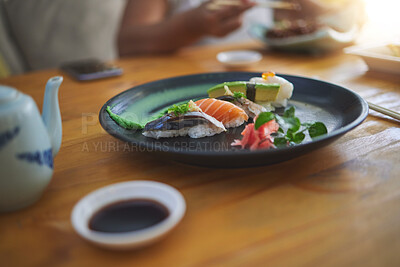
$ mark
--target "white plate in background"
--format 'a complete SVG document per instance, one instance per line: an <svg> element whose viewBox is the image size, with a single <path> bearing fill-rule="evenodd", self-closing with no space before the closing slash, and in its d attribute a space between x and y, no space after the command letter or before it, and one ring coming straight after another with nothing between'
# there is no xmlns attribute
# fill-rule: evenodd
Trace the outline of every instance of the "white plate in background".
<svg viewBox="0 0 400 267"><path fill-rule="evenodd" d="M345 53L360 56L365 62L368 66L370 70L389 73L396 74L400 74L400 57L394 55L390 48L388 47L389 43L384 44L363 46L355 46L344 49ZM390 43L394 45L399 45L399 43Z"/></svg>
<svg viewBox="0 0 400 267"><path fill-rule="evenodd" d="M249 29L250 36L262 42L267 46L275 49L287 51L308 52L316 52L337 50L352 44L356 37L359 29L355 26L346 32L338 32L329 27L322 27L314 32L306 34L293 36L282 38L270 38L266 37L266 32L270 29L266 25L258 24L253 24Z"/></svg>

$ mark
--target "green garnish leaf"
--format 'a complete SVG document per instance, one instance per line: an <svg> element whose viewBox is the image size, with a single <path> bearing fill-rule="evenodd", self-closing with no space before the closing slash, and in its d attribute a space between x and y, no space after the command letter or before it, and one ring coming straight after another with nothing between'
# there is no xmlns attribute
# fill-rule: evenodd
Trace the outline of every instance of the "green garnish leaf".
<svg viewBox="0 0 400 267"><path fill-rule="evenodd" d="M321 122L315 122L308 128L308 132L309 132L311 138L314 138L322 135L327 133L327 129L325 125Z"/></svg>
<svg viewBox="0 0 400 267"><path fill-rule="evenodd" d="M242 98L247 98L245 94L242 92L233 92L233 96L235 99Z"/></svg>
<svg viewBox="0 0 400 267"><path fill-rule="evenodd" d="M140 124L133 121L128 120L112 112L110 106L107 106L106 110L110 116L116 123L124 128L129 130L134 129L140 129L144 128L144 126Z"/></svg>
<svg viewBox="0 0 400 267"><path fill-rule="evenodd" d="M271 112L263 112L259 114L255 122L255 128L256 130L264 124L274 119L275 119L275 115Z"/></svg>
<svg viewBox="0 0 400 267"><path fill-rule="evenodd" d="M287 117L276 115L277 121L280 126L284 129L290 129L295 132L299 130L301 125L299 118L292 116L294 117Z"/></svg>
<svg viewBox="0 0 400 267"><path fill-rule="evenodd" d="M289 108L284 111L284 113L283 117L290 118L295 117L295 109L293 106Z"/></svg>
<svg viewBox="0 0 400 267"><path fill-rule="evenodd" d="M299 118L295 117L291 117L287 118L284 118L284 119L286 123L286 124L290 126L289 129L290 129L294 132L298 131L300 128L301 124Z"/></svg>
<svg viewBox="0 0 400 267"><path fill-rule="evenodd" d="M301 123L301 126L303 126L307 128L308 128L314 123Z"/></svg>
<svg viewBox="0 0 400 267"><path fill-rule="evenodd" d="M282 134L285 136L275 137L274 142L275 146L279 147L291 145L299 144L304 141L306 136L304 132L307 130L311 138L317 137L327 133L327 128L322 122L302 123L300 121L295 115L295 107L291 107L286 109L283 116L275 115L276 120L280 126L278 133Z"/></svg>
<svg viewBox="0 0 400 267"><path fill-rule="evenodd" d="M286 147L288 143L288 142L285 137L278 137L274 138L274 145L277 147Z"/></svg>
<svg viewBox="0 0 400 267"><path fill-rule="evenodd" d="M306 135L302 132L297 132L299 133L294 133L293 136L292 140L294 143L299 144L304 140L305 136Z"/></svg>
<svg viewBox="0 0 400 267"><path fill-rule="evenodd" d="M292 142L297 144L301 143L304 139L305 138L305 134L302 132L297 132L290 129L288 129L287 133L285 137L286 137L287 141Z"/></svg>
<svg viewBox="0 0 400 267"><path fill-rule="evenodd" d="M189 109L189 107L188 103L183 103L185 104L175 105L175 103L172 107L168 109L168 113L172 113L173 112L176 116L180 116L179 115L187 113Z"/></svg>
<svg viewBox="0 0 400 267"><path fill-rule="evenodd" d="M295 133L296 132L290 129L288 129L286 135L287 140L290 141L293 139Z"/></svg>

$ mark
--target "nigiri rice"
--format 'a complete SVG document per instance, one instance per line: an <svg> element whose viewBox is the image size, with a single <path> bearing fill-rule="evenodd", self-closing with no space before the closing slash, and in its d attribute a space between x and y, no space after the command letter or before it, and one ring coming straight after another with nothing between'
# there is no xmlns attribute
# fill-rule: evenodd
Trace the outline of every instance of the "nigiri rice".
<svg viewBox="0 0 400 267"><path fill-rule="evenodd" d="M278 107L286 107L288 99L292 96L293 90L293 84L281 77L277 76L273 74L274 75L265 75L265 78L259 77L254 77L250 79L251 84L252 83L260 83L269 84L276 83L281 85L280 89L275 101L271 103L273 106Z"/></svg>

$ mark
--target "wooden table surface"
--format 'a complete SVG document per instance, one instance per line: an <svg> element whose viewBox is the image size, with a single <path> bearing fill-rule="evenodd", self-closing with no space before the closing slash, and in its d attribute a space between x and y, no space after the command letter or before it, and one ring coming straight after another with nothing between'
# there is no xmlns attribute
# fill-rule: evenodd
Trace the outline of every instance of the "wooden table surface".
<svg viewBox="0 0 400 267"><path fill-rule="evenodd" d="M263 49L258 44L248 43L226 47L216 46L188 48L174 55L128 58L115 62L126 71L122 77L79 83L65 76L60 92L60 104L63 123L63 144L55 160L55 172L51 182L40 200L31 207L16 212L0 214L0 266L400 266L400 122L373 111L362 124L333 143L303 156L276 165L244 169L212 169L190 166L155 158L150 154L124 150L124 144L105 133L98 121L98 111L109 98L136 85L155 80L180 75L228 70L216 61L216 53L233 48ZM187 212L181 223L163 240L149 247L135 251L117 252L100 249L86 242L75 233L70 221L71 210L78 200L95 189L114 183L133 180L153 180L169 184L181 191L187 201ZM320 56L292 55L263 51L263 61L240 70L261 71L273 70L277 72L318 78L348 87L374 103L400 112L400 77L369 72L361 59L341 52ZM33 97L41 110L45 83L51 76L62 74L57 70L45 70L2 79L0 83L13 86Z"/></svg>

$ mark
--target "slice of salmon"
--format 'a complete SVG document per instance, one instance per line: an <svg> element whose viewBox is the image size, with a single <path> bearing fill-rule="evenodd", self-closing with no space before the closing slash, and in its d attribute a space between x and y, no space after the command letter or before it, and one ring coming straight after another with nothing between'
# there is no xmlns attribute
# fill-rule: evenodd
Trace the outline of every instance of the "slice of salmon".
<svg viewBox="0 0 400 267"><path fill-rule="evenodd" d="M215 99L213 98L205 98L207 99L202 99L195 102L195 104L201 108L203 112L215 118L219 121L221 121L224 125L235 120L239 118L245 121L248 121L248 116L244 110L229 102Z"/></svg>

